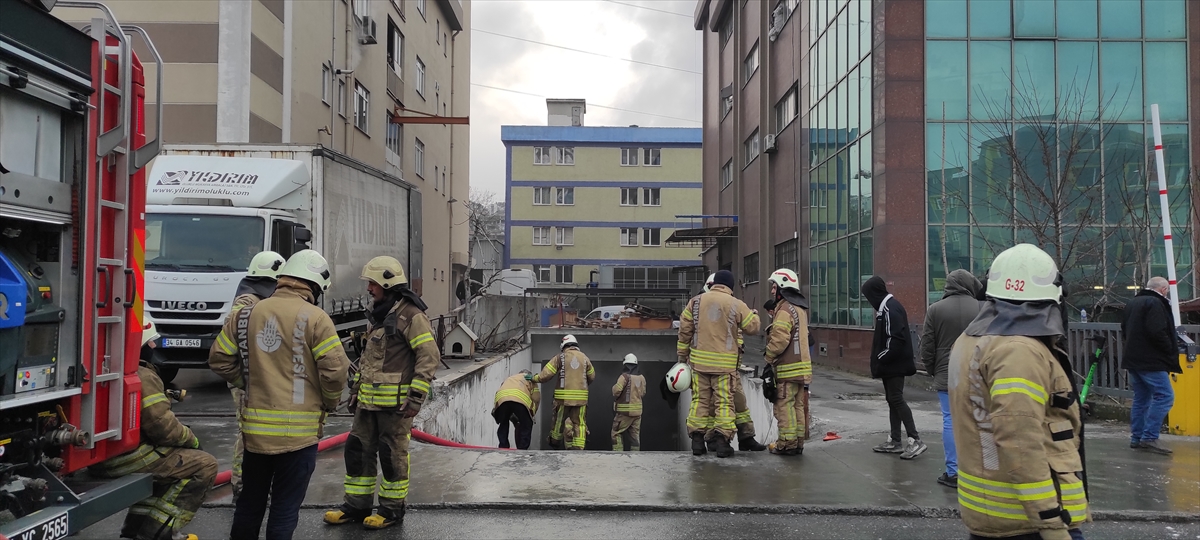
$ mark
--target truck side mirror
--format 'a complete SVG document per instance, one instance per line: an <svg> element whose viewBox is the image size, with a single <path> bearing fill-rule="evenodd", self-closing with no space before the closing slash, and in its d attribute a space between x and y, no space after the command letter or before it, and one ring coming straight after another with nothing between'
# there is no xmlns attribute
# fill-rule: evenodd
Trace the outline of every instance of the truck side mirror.
<svg viewBox="0 0 1200 540"><path fill-rule="evenodd" d="M296 246L296 251L298 251L309 248L308 243L312 240L312 235L311 231L300 225L296 225L293 236Z"/></svg>

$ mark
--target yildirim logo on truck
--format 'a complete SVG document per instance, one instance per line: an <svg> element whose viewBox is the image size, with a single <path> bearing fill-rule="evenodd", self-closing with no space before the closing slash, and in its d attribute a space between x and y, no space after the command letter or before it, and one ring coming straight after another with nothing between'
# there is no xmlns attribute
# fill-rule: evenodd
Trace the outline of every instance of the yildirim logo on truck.
<svg viewBox="0 0 1200 540"><path fill-rule="evenodd" d="M165 173L158 181L156 185L161 186L181 186L185 184L217 184L240 185L254 185L260 177L256 174L242 173L225 173L201 171L185 171L174 171Z"/></svg>

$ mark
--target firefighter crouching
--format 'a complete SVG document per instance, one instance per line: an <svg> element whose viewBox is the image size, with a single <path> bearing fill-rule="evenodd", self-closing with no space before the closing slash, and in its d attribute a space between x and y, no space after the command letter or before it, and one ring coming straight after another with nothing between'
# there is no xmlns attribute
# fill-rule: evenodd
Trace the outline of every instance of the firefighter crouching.
<svg viewBox="0 0 1200 540"><path fill-rule="evenodd" d="M510 421L516 428L516 448L523 450L530 449L534 420L540 401L540 391L537 385L527 379L526 375L531 375L530 370L523 370L507 378L495 394L492 415L498 425L497 434L500 448L510 448L509 427Z"/></svg>
<svg viewBox="0 0 1200 540"><path fill-rule="evenodd" d="M638 373L638 362L635 354L626 354L622 365L623 371L612 388L614 399L614 418L611 435L614 450L640 451L640 435L643 399L646 392L646 382L644 377Z"/></svg>
<svg viewBox="0 0 1200 540"><path fill-rule="evenodd" d="M353 426L344 451L346 473L344 501L340 508L325 513L324 521L332 525L359 522L367 529L380 529L403 522L409 483L409 443L414 419L428 397L440 356L426 312L427 306L418 295L407 287L408 281L399 260L388 256L379 256L366 263L361 275L372 298L366 342L358 362L358 372L351 381L351 391L356 397ZM381 470L383 478L378 490L379 505L376 513L372 513L377 483L377 470Z"/></svg>
<svg viewBox="0 0 1200 540"><path fill-rule="evenodd" d="M245 391L240 427L244 448L243 488L236 504L230 536L234 540L258 538L269 498L271 510L264 535L269 539L290 539L297 524L299 510L316 464L318 442L327 413L336 409L345 385L349 363L331 318L316 304L332 282L326 259L314 250L302 250L292 255L280 271L274 295L242 309L226 321L209 355L209 366L215 373Z"/></svg>
<svg viewBox="0 0 1200 540"><path fill-rule="evenodd" d="M588 397L588 387L595 378L596 374L594 367L587 356L580 350L576 338L568 334L562 338L560 347L561 353L550 360L537 375L526 375L527 379L539 384L556 376L557 381L554 397L553 424L549 437L549 447L556 449L584 450L588 433L586 423L586 408Z"/></svg>
<svg viewBox="0 0 1200 540"><path fill-rule="evenodd" d="M257 254L251 259L246 276L242 279L237 288L229 317L233 317L239 309L257 304L260 300L270 297L274 292L278 274L286 260L279 254L273 251L264 251ZM235 439L230 483L233 491L233 500L235 504L240 495L241 487L243 449L241 437ZM237 418L240 424L244 391L227 382L232 395L237 413Z"/></svg>
<svg viewBox="0 0 1200 540"><path fill-rule="evenodd" d="M955 442L959 459L958 497L962 518L972 538L1039 537L1049 540L1071 538L1070 530L1091 519L1082 477L1080 405L1071 380L1067 354L1054 343L1066 333L1061 313L1062 279L1051 256L1031 244L1020 244L997 255L988 274L987 299L980 312L952 347L948 371L948 383Z"/></svg>
<svg viewBox="0 0 1200 540"><path fill-rule="evenodd" d="M806 405L803 394L804 388L811 382L812 368L807 335L807 315L803 308L793 305L780 292L787 287L799 290L798 279L793 271L785 268L776 270L769 278L775 293L772 323L768 335L764 360L774 368L777 392L773 410L778 426L778 440L771 446L770 453L782 455L802 455L807 432Z"/></svg>
<svg viewBox="0 0 1200 540"><path fill-rule="evenodd" d="M193 518L196 511L201 505L217 474L217 461L213 456L201 450L199 440L189 428L181 423L172 412L165 388L151 359L151 351L159 335L153 322L146 324L143 334L138 376L142 384L142 399L140 445L133 451L113 458L89 468L92 475L101 478L113 478L135 473L150 473L153 478L152 496L142 500L130 507L120 533L121 537L142 540L196 540L198 536L180 532Z"/></svg>

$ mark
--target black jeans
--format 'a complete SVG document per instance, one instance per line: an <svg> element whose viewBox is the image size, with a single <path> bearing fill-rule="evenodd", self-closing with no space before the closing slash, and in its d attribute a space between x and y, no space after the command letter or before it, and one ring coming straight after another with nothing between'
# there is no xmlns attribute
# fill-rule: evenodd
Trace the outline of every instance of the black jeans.
<svg viewBox="0 0 1200 540"><path fill-rule="evenodd" d="M315 467L317 455L317 444L299 450L276 455L260 454L245 450L243 461L243 486L237 502L230 534L231 540L257 540L270 496L271 508L264 537L268 540L290 540L298 523L298 514Z"/></svg>
<svg viewBox="0 0 1200 540"><path fill-rule="evenodd" d="M531 442L533 426L533 420L528 409L523 405L512 401L502 403L497 409L494 417L499 425L497 431L500 448L510 448L509 433L510 418L516 429L516 438L517 448L523 450L529 449Z"/></svg>
<svg viewBox="0 0 1200 540"><path fill-rule="evenodd" d="M901 423L903 423L909 437L919 439L911 410L904 399L903 392L906 377L900 376L882 378L887 403L889 407L891 436L892 440L902 442L901 435Z"/></svg>

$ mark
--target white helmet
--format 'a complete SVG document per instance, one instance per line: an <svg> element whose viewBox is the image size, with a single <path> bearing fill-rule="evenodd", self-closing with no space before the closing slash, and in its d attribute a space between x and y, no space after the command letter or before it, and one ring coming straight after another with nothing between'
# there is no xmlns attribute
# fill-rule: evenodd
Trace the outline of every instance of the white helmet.
<svg viewBox="0 0 1200 540"><path fill-rule="evenodd" d="M996 256L989 271L986 295L993 298L1014 301L1052 301L1059 304L1062 294L1062 279L1055 262L1047 253L1032 244L1022 243L1008 249Z"/></svg>
<svg viewBox="0 0 1200 540"><path fill-rule="evenodd" d="M715 273L711 273L708 277L704 285L703 290L705 292L709 292L714 283L715 279Z"/></svg>
<svg viewBox="0 0 1200 540"><path fill-rule="evenodd" d="M687 364L680 362L670 368L666 375L666 382L669 390L676 393L682 392L690 387L692 376L692 370Z"/></svg>
<svg viewBox="0 0 1200 540"><path fill-rule="evenodd" d="M361 274L361 279L374 282L384 289L388 289L400 285L407 284L408 281L401 263L396 259L389 256L379 256L370 260L364 267Z"/></svg>
<svg viewBox="0 0 1200 540"><path fill-rule="evenodd" d="M624 356L623 365L637 365L638 363L637 357L631 353Z"/></svg>
<svg viewBox="0 0 1200 540"><path fill-rule="evenodd" d="M143 347L148 343L160 337L160 335L156 329L156 325L151 321L147 321L143 327L141 343Z"/></svg>
<svg viewBox="0 0 1200 540"><path fill-rule="evenodd" d="M785 268L780 268L773 272L769 277L768 281L780 289L789 289L800 290L799 279L795 271Z"/></svg>
<svg viewBox="0 0 1200 540"><path fill-rule="evenodd" d="M331 276L326 259L316 251L310 249L306 249L293 254L280 271L278 276L287 276L305 280L316 284L323 291L327 291L331 284Z"/></svg>
<svg viewBox="0 0 1200 540"><path fill-rule="evenodd" d="M250 262L247 273L247 277L260 277L276 279L280 270L287 261L281 255L273 251L263 251L254 256Z"/></svg>
<svg viewBox="0 0 1200 540"><path fill-rule="evenodd" d="M560 350L564 349L569 346L578 346L578 342L574 335L568 334L563 337L560 346Z"/></svg>

